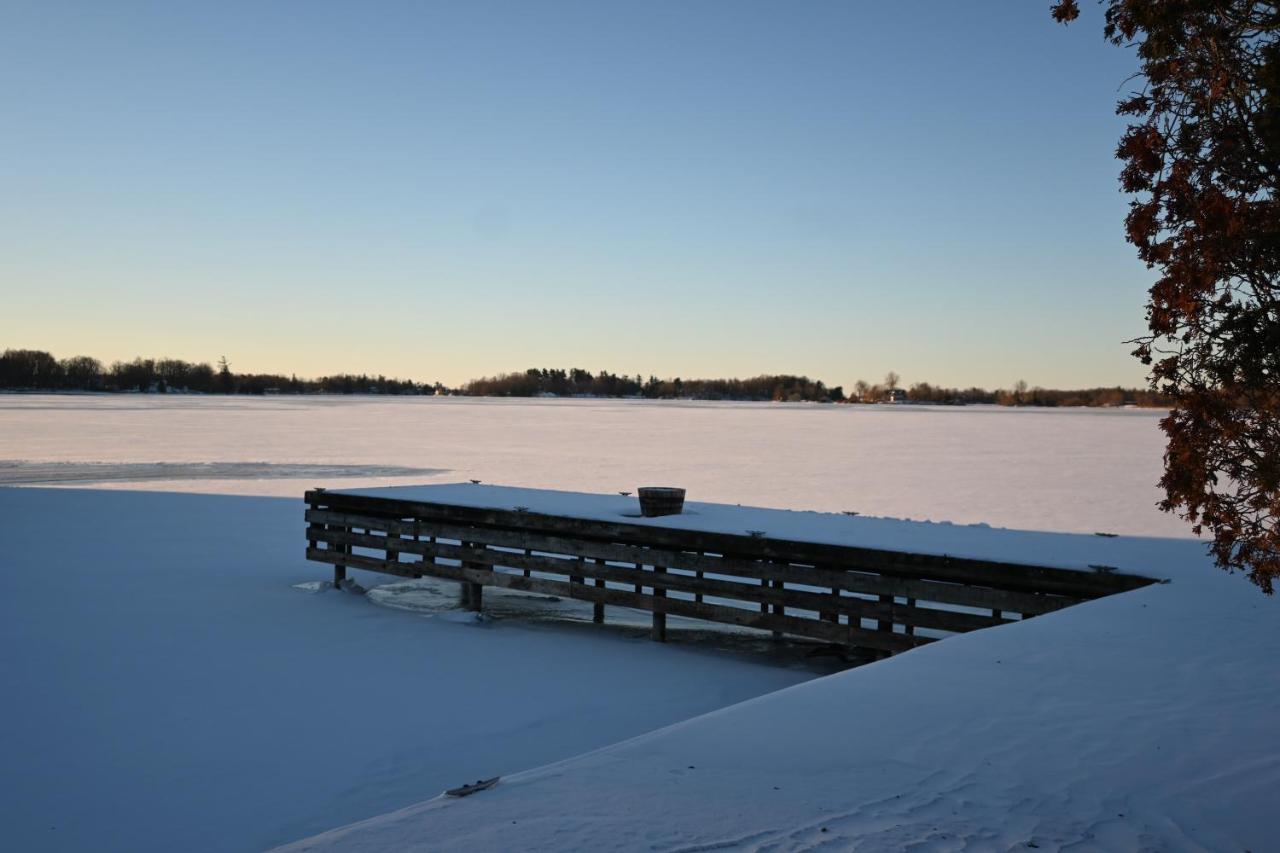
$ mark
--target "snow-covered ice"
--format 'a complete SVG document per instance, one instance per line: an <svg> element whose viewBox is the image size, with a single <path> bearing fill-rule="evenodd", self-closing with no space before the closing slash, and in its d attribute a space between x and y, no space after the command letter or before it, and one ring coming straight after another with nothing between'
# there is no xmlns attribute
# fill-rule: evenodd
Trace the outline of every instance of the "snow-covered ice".
<svg viewBox="0 0 1280 853"><path fill-rule="evenodd" d="M219 397L144 395L0 395L0 460L48 463L271 463L275 465L405 466L440 470L439 475L376 476L379 485L482 480L507 485L612 493L651 484L685 486L690 500L966 523L984 522L1021 529L1187 536L1185 524L1156 510L1163 443L1156 410L1019 410L987 406L945 407L447 398ZM175 479L107 484L112 487L293 496L316 484L336 488L369 485L370 478L353 471L353 476L225 479Z"/></svg>

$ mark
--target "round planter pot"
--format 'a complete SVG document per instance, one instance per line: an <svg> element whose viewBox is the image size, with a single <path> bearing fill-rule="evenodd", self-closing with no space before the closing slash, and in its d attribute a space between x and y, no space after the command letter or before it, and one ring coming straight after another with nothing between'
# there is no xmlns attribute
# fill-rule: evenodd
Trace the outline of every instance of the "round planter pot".
<svg viewBox="0 0 1280 853"><path fill-rule="evenodd" d="M638 493L642 515L646 517L657 517L682 513L685 496L685 489L672 487L639 487Z"/></svg>

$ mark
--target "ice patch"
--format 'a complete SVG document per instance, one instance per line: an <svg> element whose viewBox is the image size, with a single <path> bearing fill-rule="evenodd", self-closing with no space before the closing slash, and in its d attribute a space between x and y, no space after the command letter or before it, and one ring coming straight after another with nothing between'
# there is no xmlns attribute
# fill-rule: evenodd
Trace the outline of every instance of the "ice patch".
<svg viewBox="0 0 1280 853"><path fill-rule="evenodd" d="M459 599L459 585L450 582L425 579L384 584L369 589L366 594L368 599L374 603L392 608L416 612L433 613L452 610L458 607Z"/></svg>
<svg viewBox="0 0 1280 853"><path fill-rule="evenodd" d="M327 581L315 581L293 584L291 588L310 593L315 593L325 591L333 588L333 582Z"/></svg>
<svg viewBox="0 0 1280 853"><path fill-rule="evenodd" d="M445 473L450 469L384 465L304 464L257 462L178 462L116 463L94 462L34 462L22 460L0 460L0 486L76 484L155 481L296 479L319 480L331 478L429 476Z"/></svg>

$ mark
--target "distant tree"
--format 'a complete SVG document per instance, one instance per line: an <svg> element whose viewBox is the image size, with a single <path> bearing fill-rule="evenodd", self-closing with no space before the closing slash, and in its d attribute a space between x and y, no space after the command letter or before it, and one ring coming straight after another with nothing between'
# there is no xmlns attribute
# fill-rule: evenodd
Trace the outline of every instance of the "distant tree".
<svg viewBox="0 0 1280 853"><path fill-rule="evenodd" d="M889 391L895 390L898 386L900 379L899 375L895 372L891 371L885 375L884 384L885 389Z"/></svg>
<svg viewBox="0 0 1280 853"><path fill-rule="evenodd" d="M1280 572L1280 197L1280 3L1248 0L1105 0L1105 38L1118 45L1135 47L1140 63L1141 88L1119 102L1118 112L1132 118L1118 145L1123 190L1134 195L1126 222L1128 239L1158 276L1149 293L1146 334L1136 339L1135 355L1151 368L1151 385L1172 399L1172 413L1161 423L1168 439L1164 462L1162 508L1188 518L1197 534L1207 528L1212 534L1211 550L1219 567L1242 570L1268 594ZM1055 20L1068 23L1079 15L1077 0L1060 0L1051 7Z"/></svg>
<svg viewBox="0 0 1280 853"><path fill-rule="evenodd" d="M75 356L60 361L60 365L65 387L80 390L96 390L100 388L103 369L101 362L94 358L86 356Z"/></svg>
<svg viewBox="0 0 1280 853"><path fill-rule="evenodd" d="M225 356L221 356L218 363L217 382L217 389L220 393L227 394L233 393L235 389L235 381L228 362Z"/></svg>
<svg viewBox="0 0 1280 853"><path fill-rule="evenodd" d="M108 383L117 390L126 391L150 391L159 379L156 363L153 359L136 358L130 362L114 362L108 372Z"/></svg>
<svg viewBox="0 0 1280 853"><path fill-rule="evenodd" d="M23 350L9 349L0 356L0 387L24 389L59 388L63 377L61 365L49 352L35 350Z"/></svg>
<svg viewBox="0 0 1280 853"><path fill-rule="evenodd" d="M937 390L933 386L926 382L920 382L911 386L908 392L908 398L914 402L937 402Z"/></svg>

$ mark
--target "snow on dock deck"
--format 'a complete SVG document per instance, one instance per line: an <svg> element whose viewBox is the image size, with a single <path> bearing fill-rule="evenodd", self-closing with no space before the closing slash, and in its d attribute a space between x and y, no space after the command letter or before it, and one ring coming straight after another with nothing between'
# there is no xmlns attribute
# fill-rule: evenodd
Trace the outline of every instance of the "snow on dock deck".
<svg viewBox="0 0 1280 853"><path fill-rule="evenodd" d="M477 509L525 509L532 513L660 528L743 535L757 530L774 539L1018 563L1083 570L1100 564L1129 573L1161 578L1169 576L1165 568L1152 562L1134 543L1146 541L1138 537L1087 537L993 528L986 524L964 525L821 512L686 501L683 514L650 518L641 517L635 495L589 493L465 483L331 490L335 493L403 501L433 503Z"/></svg>

